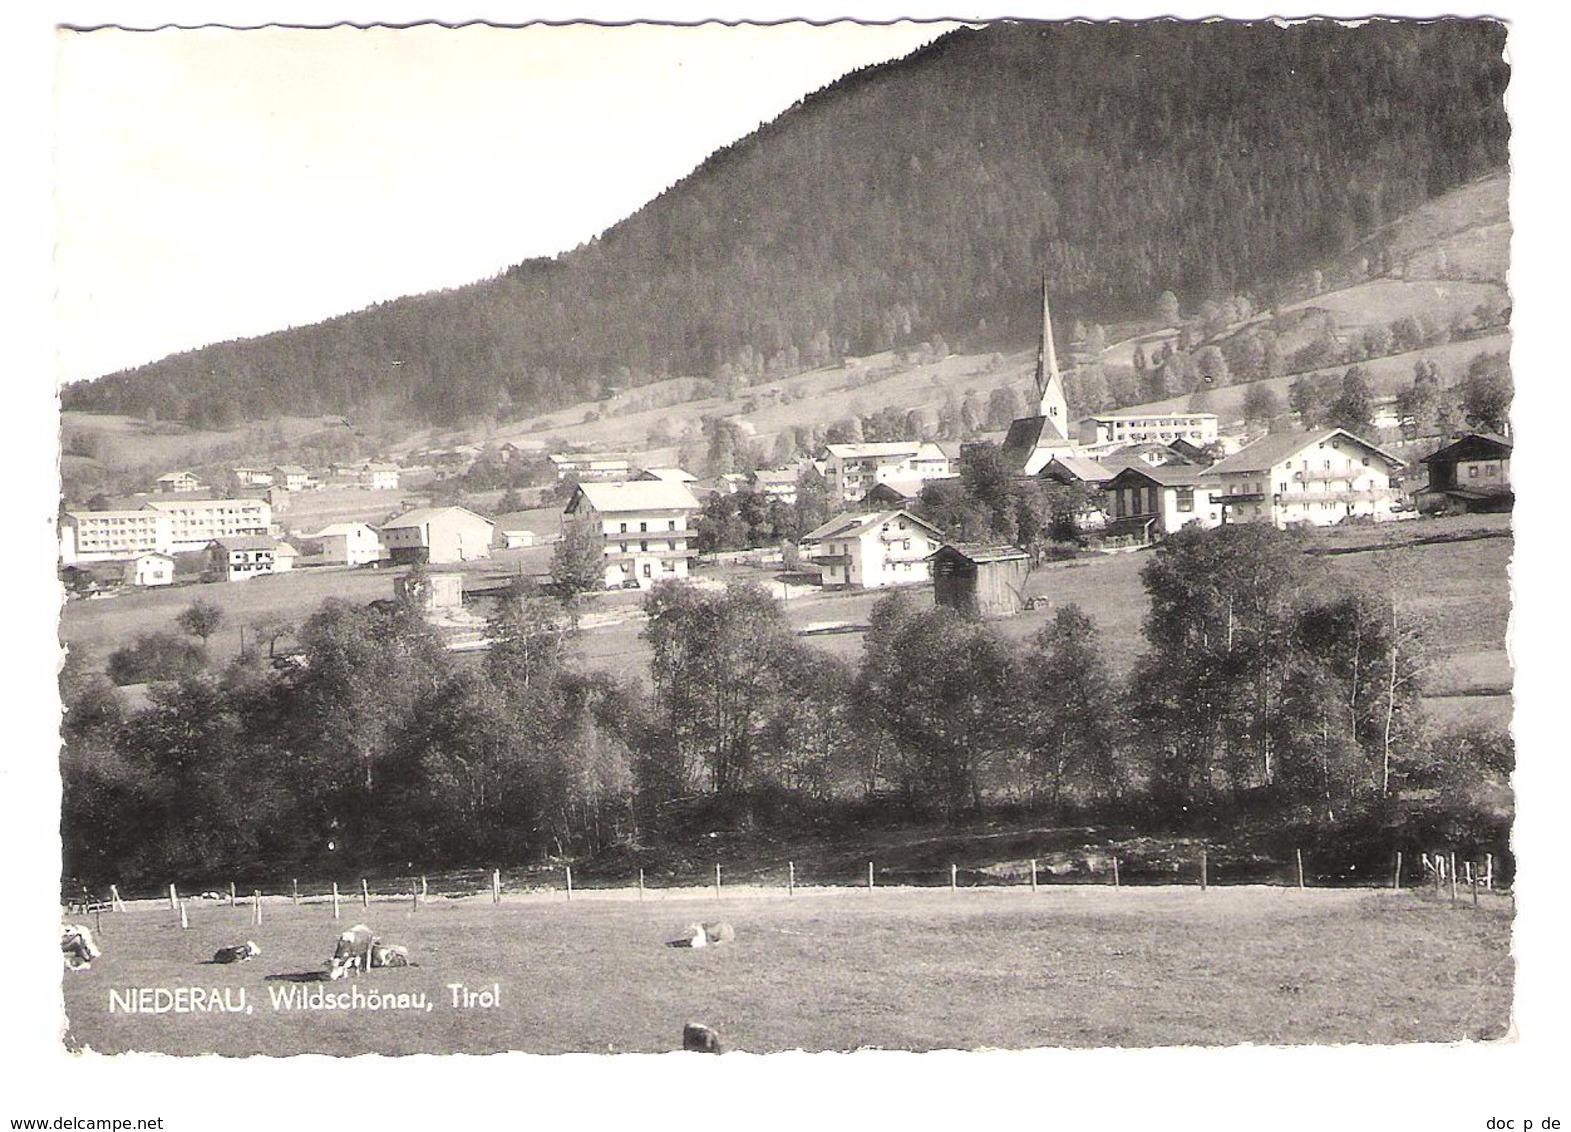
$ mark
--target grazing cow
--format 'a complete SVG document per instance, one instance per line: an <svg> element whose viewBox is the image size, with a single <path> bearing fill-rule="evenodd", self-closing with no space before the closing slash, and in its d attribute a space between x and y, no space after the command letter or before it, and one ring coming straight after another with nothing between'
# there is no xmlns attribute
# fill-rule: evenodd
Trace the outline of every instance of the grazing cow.
<svg viewBox="0 0 1571 1132"><path fill-rule="evenodd" d="M714 945L735 941L735 930L728 922L715 922L702 925L709 944Z"/></svg>
<svg viewBox="0 0 1571 1132"><path fill-rule="evenodd" d="M70 970L85 970L90 968L91 961L100 957L103 953L96 942L90 929L84 925L74 924L67 924L62 926L61 948L65 967Z"/></svg>
<svg viewBox="0 0 1571 1132"><path fill-rule="evenodd" d="M354 971L364 972L370 968L372 951L378 942L369 928L363 924L358 924L345 931L339 936L334 954L328 965L329 979L336 980Z"/></svg>
<svg viewBox="0 0 1571 1132"><path fill-rule="evenodd" d="M719 1054L723 1052L723 1047L717 1032L708 1026L700 1023L689 1023L684 1026L683 1035L683 1051Z"/></svg>
<svg viewBox="0 0 1571 1132"><path fill-rule="evenodd" d="M213 962L219 964L228 964L247 961L260 954L260 947L253 941L247 941L243 944L223 947L216 951L213 958Z"/></svg>

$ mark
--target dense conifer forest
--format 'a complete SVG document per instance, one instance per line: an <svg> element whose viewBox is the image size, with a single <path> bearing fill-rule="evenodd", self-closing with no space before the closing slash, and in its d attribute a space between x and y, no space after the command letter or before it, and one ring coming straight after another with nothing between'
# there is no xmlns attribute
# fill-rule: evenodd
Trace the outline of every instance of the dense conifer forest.
<svg viewBox="0 0 1571 1132"><path fill-rule="evenodd" d="M196 350L65 390L65 408L129 413L215 425L288 413L350 413L371 403L432 423L520 417L673 374L764 377L863 353L942 338L961 350L1025 345L1037 332L1040 274L1046 270L1058 318L1107 322L1150 315L1157 295L1170 290L1188 306L1248 289L1262 308L1286 299L1283 282L1318 258L1333 255L1419 204L1506 163L1504 26L1475 20L1363 24L1011 23L955 31L906 59L849 75L710 159L679 184L587 245L454 291L399 299L319 324Z"/></svg>

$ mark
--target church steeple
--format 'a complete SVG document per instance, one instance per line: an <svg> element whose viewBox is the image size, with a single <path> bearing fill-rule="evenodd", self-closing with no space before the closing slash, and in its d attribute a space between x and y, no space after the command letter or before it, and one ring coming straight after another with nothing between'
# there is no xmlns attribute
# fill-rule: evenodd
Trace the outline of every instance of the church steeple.
<svg viewBox="0 0 1571 1132"><path fill-rule="evenodd" d="M1044 273L1042 284L1042 307L1041 340L1038 353L1035 377L1035 387L1039 403L1038 413L1055 427L1059 436L1067 438L1069 431L1067 402L1057 364L1048 299L1047 280Z"/></svg>

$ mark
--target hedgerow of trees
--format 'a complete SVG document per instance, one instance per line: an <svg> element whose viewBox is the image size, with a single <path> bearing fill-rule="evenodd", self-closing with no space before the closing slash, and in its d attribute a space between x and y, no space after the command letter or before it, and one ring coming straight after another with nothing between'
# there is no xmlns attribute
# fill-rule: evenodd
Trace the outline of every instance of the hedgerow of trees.
<svg viewBox="0 0 1571 1132"><path fill-rule="evenodd" d="M1249 816L1424 844L1433 835L1502 847L1510 825L1510 736L1476 727L1437 731L1426 722L1418 700L1431 658L1423 629L1382 590L1334 583L1296 535L1250 525L1178 532L1156 549L1141 574L1150 599L1143 652L1125 675L1112 669L1095 623L1074 606L1061 606L1035 637L1023 642L898 590L876 603L860 661L842 661L793 635L778 604L750 584L712 590L665 580L646 594L649 683L579 670L571 659L572 611L563 601L520 584L497 602L487 625L493 646L479 665L455 661L409 604L327 602L296 629L290 663L269 662L258 647L221 668L189 656L149 684L147 707L130 709L107 678L73 659L62 673L65 870L89 883L166 883L172 878L313 876L341 870L523 865L550 857L615 853L680 837L688 824L851 820L858 807L876 803L892 821L969 821L1006 807L1054 821L1106 820L1152 829L1205 829Z"/></svg>

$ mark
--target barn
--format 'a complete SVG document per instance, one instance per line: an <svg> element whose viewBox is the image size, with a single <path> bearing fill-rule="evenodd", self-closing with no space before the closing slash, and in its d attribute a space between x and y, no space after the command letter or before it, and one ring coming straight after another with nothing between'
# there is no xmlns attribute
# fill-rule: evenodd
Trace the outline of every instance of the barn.
<svg viewBox="0 0 1571 1132"><path fill-rule="evenodd" d="M1005 544L948 543L928 557L935 590L935 604L957 609L967 616L984 618L1013 616L1023 610L1026 600L1025 587L1030 568L1029 556L1021 548Z"/></svg>

